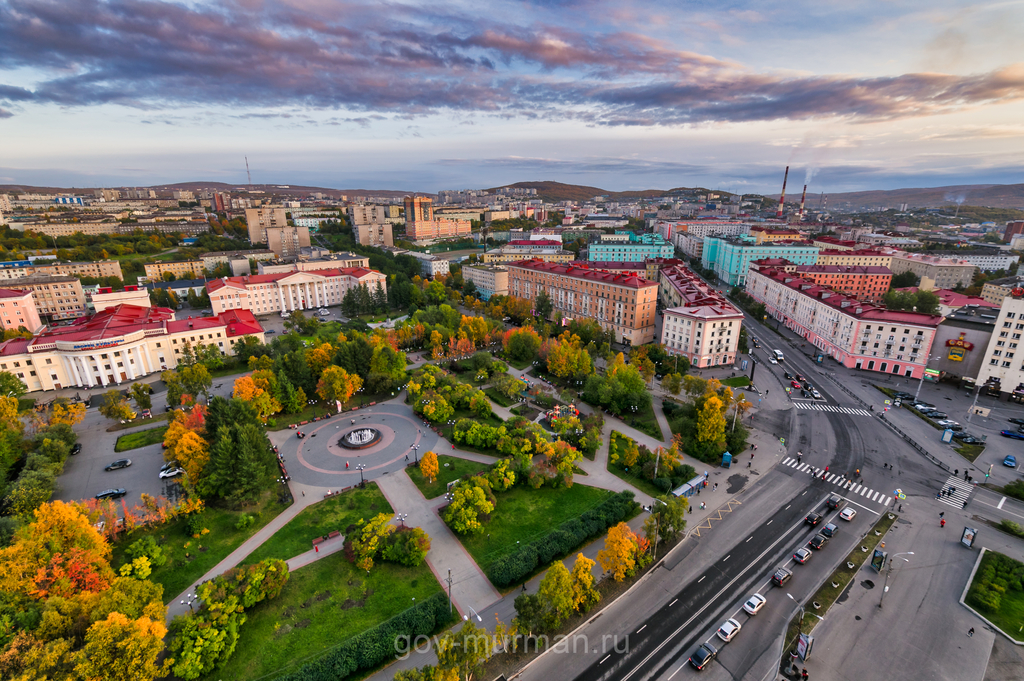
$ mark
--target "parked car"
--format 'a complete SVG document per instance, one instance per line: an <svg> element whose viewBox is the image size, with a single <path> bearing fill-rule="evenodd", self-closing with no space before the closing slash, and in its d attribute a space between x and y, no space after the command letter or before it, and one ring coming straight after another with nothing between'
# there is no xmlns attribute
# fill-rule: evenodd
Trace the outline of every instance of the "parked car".
<svg viewBox="0 0 1024 681"><path fill-rule="evenodd" d="M698 648L690 657L689 661L692 666L699 671L704 669L714 660L717 655L717 649L709 643L703 643Z"/></svg>
<svg viewBox="0 0 1024 681"><path fill-rule="evenodd" d="M108 489L94 496L97 500L112 499L120 498L126 496L126 491L122 488L116 489Z"/></svg>
<svg viewBox="0 0 1024 681"><path fill-rule="evenodd" d="M833 523L828 523L822 528L821 533L822 534L829 538L831 538L837 533L839 529L837 525Z"/></svg>
<svg viewBox="0 0 1024 681"><path fill-rule="evenodd" d="M741 628L741 624L736 619L730 618L724 623L720 627L717 632L718 637L723 641L728 643L738 634Z"/></svg>
<svg viewBox="0 0 1024 681"><path fill-rule="evenodd" d="M1014 424L1024 426L1024 419L1018 418L1011 418L1007 420L1009 421L1009 422Z"/></svg>
<svg viewBox="0 0 1024 681"><path fill-rule="evenodd" d="M793 572L784 567L780 567L773 573L772 580L773 584L782 587L791 579Z"/></svg>
<svg viewBox="0 0 1024 681"><path fill-rule="evenodd" d="M152 418L152 413L150 409L143 409L141 412L141 418L145 419L146 418Z"/></svg>
<svg viewBox="0 0 1024 681"><path fill-rule="evenodd" d="M760 593L755 593L747 600L743 606L743 610L750 615L756 615L766 604L766 599Z"/></svg>
<svg viewBox="0 0 1024 681"><path fill-rule="evenodd" d="M855 516L857 515L857 511L853 508L848 506L839 514L839 517L847 521L852 521Z"/></svg>
<svg viewBox="0 0 1024 681"><path fill-rule="evenodd" d="M1017 464L1016 459L1014 455L1007 455L1003 461L1003 465L1012 468L1016 468Z"/></svg>
<svg viewBox="0 0 1024 681"><path fill-rule="evenodd" d="M176 460L172 460L164 463L161 468L161 472L174 468L180 467L178 462Z"/></svg>
<svg viewBox="0 0 1024 681"><path fill-rule="evenodd" d="M111 471L126 468L132 465L131 459L124 458L114 461L105 467L104 471Z"/></svg>
<svg viewBox="0 0 1024 681"><path fill-rule="evenodd" d="M962 426L957 422L949 419L942 419L935 422L939 425L945 428L952 430L963 430Z"/></svg>
<svg viewBox="0 0 1024 681"><path fill-rule="evenodd" d="M931 410L935 409L935 405L923 402L916 402L911 406L919 411L927 410Z"/></svg>
<svg viewBox="0 0 1024 681"><path fill-rule="evenodd" d="M159 474L159 479L166 479L175 477L185 472L183 468L175 467L164 470L161 470Z"/></svg>
<svg viewBox="0 0 1024 681"><path fill-rule="evenodd" d="M808 546L814 549L819 550L823 548L828 542L829 538L823 534L819 533L808 542Z"/></svg>
<svg viewBox="0 0 1024 681"><path fill-rule="evenodd" d="M1024 440L1024 434L1014 431L1004 430L999 433L1005 437L1012 438L1010 439Z"/></svg>
<svg viewBox="0 0 1024 681"><path fill-rule="evenodd" d="M276 330L272 329L268 329L265 331L265 335L275 334L276 332Z"/></svg>
<svg viewBox="0 0 1024 681"><path fill-rule="evenodd" d="M907 400L913 399L914 396L910 393L905 392L901 391L893 392L893 395L896 399Z"/></svg>
<svg viewBox="0 0 1024 681"><path fill-rule="evenodd" d="M984 441L974 436L960 432L955 432L953 437L957 439L964 444L980 444Z"/></svg>
<svg viewBox="0 0 1024 681"><path fill-rule="evenodd" d="M801 564L805 564L809 558L814 554L808 549L803 547L798 549L793 555L793 559L797 562Z"/></svg>
<svg viewBox="0 0 1024 681"><path fill-rule="evenodd" d="M72 455L76 455L80 453L82 449L82 445L80 443L76 443L71 447L70 454Z"/></svg>
<svg viewBox="0 0 1024 681"><path fill-rule="evenodd" d="M816 526L822 519L822 515L818 513L812 512L805 517L805 523L812 526Z"/></svg>
<svg viewBox="0 0 1024 681"><path fill-rule="evenodd" d="M948 419L948 415L944 412L937 411L933 411L926 414L928 418L935 420L943 420Z"/></svg>

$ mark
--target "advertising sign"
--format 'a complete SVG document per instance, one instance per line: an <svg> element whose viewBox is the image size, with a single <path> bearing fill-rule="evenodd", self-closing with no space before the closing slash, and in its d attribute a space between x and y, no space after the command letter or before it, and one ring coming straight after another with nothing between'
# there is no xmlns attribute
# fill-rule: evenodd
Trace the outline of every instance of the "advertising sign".
<svg viewBox="0 0 1024 681"><path fill-rule="evenodd" d="M887 557L887 552L876 548L871 559L870 564L872 568L879 572L883 569L886 557Z"/></svg>
<svg viewBox="0 0 1024 681"><path fill-rule="evenodd" d="M813 645L814 638L808 634L801 633L797 643L797 652L801 659L805 661L809 658Z"/></svg>
<svg viewBox="0 0 1024 681"><path fill-rule="evenodd" d="M953 431L949 429L945 429L941 437L941 442L949 444L952 441Z"/></svg>
<svg viewBox="0 0 1024 681"><path fill-rule="evenodd" d="M939 379L941 372L937 370L931 369L926 369L924 373L924 380L928 381L937 382Z"/></svg>
<svg viewBox="0 0 1024 681"><path fill-rule="evenodd" d="M970 528L965 526L961 539L961 543L968 548L972 548L976 536L977 530L974 528Z"/></svg>

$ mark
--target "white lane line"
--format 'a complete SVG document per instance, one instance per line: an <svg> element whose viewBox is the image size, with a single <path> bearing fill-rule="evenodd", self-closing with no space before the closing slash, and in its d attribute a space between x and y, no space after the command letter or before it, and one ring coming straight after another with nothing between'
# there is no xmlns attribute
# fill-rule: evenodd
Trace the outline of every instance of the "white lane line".
<svg viewBox="0 0 1024 681"><path fill-rule="evenodd" d="M876 515L880 515L880 512L856 502L851 499L847 499L848 503L852 504L861 508L867 511Z"/></svg>
<svg viewBox="0 0 1024 681"><path fill-rule="evenodd" d="M752 536L748 538L749 539L745 541L745 543L749 542L753 538Z"/></svg>
<svg viewBox="0 0 1024 681"><path fill-rule="evenodd" d="M771 524L773 521L774 520L769 520L766 524L766 526Z"/></svg>
<svg viewBox="0 0 1024 681"><path fill-rule="evenodd" d="M697 581L698 584L706 578L706 575L704 575L698 580Z"/></svg>
<svg viewBox="0 0 1024 681"><path fill-rule="evenodd" d="M603 662L610 658L610 653L600 660L599 664L603 664Z"/></svg>
<svg viewBox="0 0 1024 681"><path fill-rule="evenodd" d="M678 668L668 677L668 681L672 681L671 680L679 671L685 667L687 663L685 663Z"/></svg>
<svg viewBox="0 0 1024 681"><path fill-rule="evenodd" d="M635 633L638 634L646 628L647 624L645 624L639 628Z"/></svg>
<svg viewBox="0 0 1024 681"><path fill-rule="evenodd" d="M727 561L731 556L731 554L728 554L723 560L723 562Z"/></svg>
<svg viewBox="0 0 1024 681"><path fill-rule="evenodd" d="M1005 501L1006 501L1006 497L1002 497L1000 501L996 507L997 509L1001 510Z"/></svg>
<svg viewBox="0 0 1024 681"><path fill-rule="evenodd" d="M783 509L785 510L789 510L787 509L791 507L791 503L790 505L788 505Z"/></svg>
<svg viewBox="0 0 1024 681"><path fill-rule="evenodd" d="M675 604L678 600L678 598L670 602L669 606L671 606Z"/></svg>

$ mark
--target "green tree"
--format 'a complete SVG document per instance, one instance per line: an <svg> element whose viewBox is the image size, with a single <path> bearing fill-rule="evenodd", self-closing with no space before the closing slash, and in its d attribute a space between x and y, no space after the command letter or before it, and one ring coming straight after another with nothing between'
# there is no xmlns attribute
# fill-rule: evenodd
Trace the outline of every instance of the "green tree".
<svg viewBox="0 0 1024 681"><path fill-rule="evenodd" d="M542 319L549 319L553 310L553 304L547 291L542 289L537 295L534 302L534 310L536 315Z"/></svg>
<svg viewBox="0 0 1024 681"><path fill-rule="evenodd" d="M135 413L132 411L128 402L123 396L120 390L115 390L106 391L103 396L103 401L99 408L99 412L109 419L117 421L124 421L129 420L135 417Z"/></svg>
<svg viewBox="0 0 1024 681"><path fill-rule="evenodd" d="M545 629L551 630L556 629L571 615L574 610L572 580L569 572L562 561L556 560L549 568L539 585L538 594L545 608L545 613L543 621Z"/></svg>
<svg viewBox="0 0 1024 681"><path fill-rule="evenodd" d="M483 664L490 656L493 644L492 639L486 629L478 628L470 618L457 632L449 630L438 640L436 650L439 668L443 670L457 671L459 678L469 681L480 673Z"/></svg>
<svg viewBox="0 0 1024 681"><path fill-rule="evenodd" d="M209 402L209 391L212 385L212 378L205 366L201 364L196 364L191 366L179 367L178 370L180 377L182 387L186 393L195 396L203 394Z"/></svg>
<svg viewBox="0 0 1024 681"><path fill-rule="evenodd" d="M444 519L454 531L460 534L467 534L481 532L483 527L480 521L480 515L489 514L494 510L494 506L488 499L486 494L482 488L476 485L460 484L454 488L452 500L444 510Z"/></svg>
<svg viewBox="0 0 1024 681"><path fill-rule="evenodd" d="M654 543L656 533L662 542L669 541L676 538L686 527L685 514L688 507L688 501L684 498L671 495L664 495L656 498L652 506L652 511L644 523L645 535L650 543Z"/></svg>
<svg viewBox="0 0 1024 681"><path fill-rule="evenodd" d="M135 403L139 409L152 409L152 402L150 392L150 385L141 383L135 383L128 389L128 395Z"/></svg>
<svg viewBox="0 0 1024 681"><path fill-rule="evenodd" d="M524 327L506 333L503 344L505 350L513 361L522 362L534 359L541 345L541 338L532 327Z"/></svg>
<svg viewBox="0 0 1024 681"><path fill-rule="evenodd" d="M21 398L27 391L27 387L19 378L12 373L7 371L0 371L0 395Z"/></svg>
<svg viewBox="0 0 1024 681"><path fill-rule="evenodd" d="M915 308L917 312L928 314L938 314L940 305L940 300L937 295L930 291L918 291L916 298L916 304Z"/></svg>
<svg viewBox="0 0 1024 681"><path fill-rule="evenodd" d="M668 374L663 377L661 383L663 389L674 395L678 395L681 389L682 383L682 374Z"/></svg>

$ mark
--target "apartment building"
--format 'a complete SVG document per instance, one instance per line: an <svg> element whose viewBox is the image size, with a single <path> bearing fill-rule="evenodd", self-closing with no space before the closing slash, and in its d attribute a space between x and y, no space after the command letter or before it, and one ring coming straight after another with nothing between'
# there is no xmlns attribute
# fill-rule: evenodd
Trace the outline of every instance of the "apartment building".
<svg viewBox="0 0 1024 681"><path fill-rule="evenodd" d="M386 206L379 205L353 204L347 208L348 215L352 225L381 224L385 223L390 217Z"/></svg>
<svg viewBox="0 0 1024 681"><path fill-rule="evenodd" d="M1019 255L996 250L970 250L962 249L948 252L932 251L928 255L956 259L968 262L984 272L994 272L998 270L1008 270L1015 264L1019 262Z"/></svg>
<svg viewBox="0 0 1024 681"><path fill-rule="evenodd" d="M280 228L287 227L287 212L284 207L276 206L263 206L255 208L246 208L245 213L249 239L252 244L267 243L267 230L273 228Z"/></svg>
<svg viewBox="0 0 1024 681"><path fill-rule="evenodd" d="M266 242L269 248L277 258L297 258L303 248L309 248L311 244L308 227L290 226L282 227L269 227L265 229Z"/></svg>
<svg viewBox="0 0 1024 681"><path fill-rule="evenodd" d="M439 238L466 236L471 233L471 224L469 220L442 218L435 218L431 199L427 197L415 196L404 198L406 226L406 237L413 241L427 241Z"/></svg>
<svg viewBox="0 0 1024 681"><path fill-rule="evenodd" d="M249 335L263 343L264 331L252 314L244 310L232 311L208 318L190 318L176 322L170 309L121 305L78 320L72 325L51 328L32 339L13 339L0 344L0 370L10 371L23 381L30 392L75 387L90 388L124 384L153 373L176 367L186 346L212 345L227 355L234 354L234 343Z"/></svg>
<svg viewBox="0 0 1024 681"><path fill-rule="evenodd" d="M0 289L0 328L17 330L23 328L33 333L37 333L42 329L43 325L35 306L32 291L25 289Z"/></svg>
<svg viewBox="0 0 1024 681"><path fill-rule="evenodd" d="M976 384L989 386L990 390L998 389L1000 393L1017 402L1024 402L1024 353L1021 348L1022 338L1024 331L1024 291L1015 288L1003 300L996 319L992 335L984 352L979 372L976 379Z"/></svg>
<svg viewBox="0 0 1024 681"><path fill-rule="evenodd" d="M389 247L394 247L393 227L390 222L385 222L381 223L364 223L356 224L353 228L355 239L362 245L380 247L384 246Z"/></svg>
<svg viewBox="0 0 1024 681"><path fill-rule="evenodd" d="M36 274L17 279L18 288L31 291L36 310L41 316L56 320L69 319L81 316L86 312L86 297L79 279L72 276Z"/></svg>
<svg viewBox="0 0 1024 681"><path fill-rule="evenodd" d="M767 241L757 245L748 237L705 237L702 259L702 264L705 268L713 270L719 280L731 286L744 286L752 261L768 258L782 258L797 264L813 264L817 261L819 250L816 246L803 242Z"/></svg>
<svg viewBox="0 0 1024 681"><path fill-rule="evenodd" d="M215 252L208 252L199 256L203 264L203 268L211 273L220 264L228 265L233 260L243 259L247 261L252 260L259 262L276 259L277 257L273 251L266 249L250 249L246 250Z"/></svg>
<svg viewBox="0 0 1024 681"><path fill-rule="evenodd" d="M640 274L648 280L656 282L660 281L660 272L665 268L685 265L684 261L676 258L652 258L645 261L645 272Z"/></svg>
<svg viewBox="0 0 1024 681"><path fill-rule="evenodd" d="M953 289L959 285L966 286L971 285L976 269L974 265L964 260L926 255L906 253L897 251L893 254L890 268L894 275L910 271L920 278L920 287L925 290L941 288Z"/></svg>
<svg viewBox="0 0 1024 681"><path fill-rule="evenodd" d="M674 246L659 234L644 234L638 235L632 232L613 235L603 235L601 241L587 245L587 260L591 262L632 262L645 261L649 258L671 258L674 254ZM620 237L625 234L625 241L615 237Z"/></svg>
<svg viewBox="0 0 1024 681"><path fill-rule="evenodd" d="M448 274L450 270L450 264L448 259L440 256L436 256L429 254L414 252L411 251L406 254L420 261L422 277L430 277L443 276Z"/></svg>
<svg viewBox="0 0 1024 681"><path fill-rule="evenodd" d="M271 274L220 278L208 282L206 287L215 313L239 309L251 311L255 315L288 312L298 309L316 309L323 306L340 305L345 294L351 287L366 286L372 294L379 284L386 293L387 277L379 272L363 268L338 268L318 270L283 272Z"/></svg>
<svg viewBox="0 0 1024 681"><path fill-rule="evenodd" d="M879 267L824 265L798 265L795 269L797 276L813 281L817 284L854 297L862 301L879 302L889 289L893 273L887 268Z"/></svg>
<svg viewBox="0 0 1024 681"><path fill-rule="evenodd" d="M507 296L509 292L509 273L506 267L499 265L474 264L462 266L463 279L473 283L481 299L487 301L494 295Z"/></svg>
<svg viewBox="0 0 1024 681"><path fill-rule="evenodd" d="M572 264L576 266L585 266L595 270L601 270L617 274L630 274L656 281L656 277L653 278L647 275L647 264L643 262L603 262L573 261Z"/></svg>
<svg viewBox="0 0 1024 681"><path fill-rule="evenodd" d="M790 229L765 227L763 226L755 226L750 228L749 234L755 238L755 244L796 241L802 239L802 235L798 231Z"/></svg>
<svg viewBox="0 0 1024 681"><path fill-rule="evenodd" d="M987 302L997 306L1001 305L1003 300L1015 289L1020 289L1024 290L1024 275L1015 275L985 282L982 288L981 297Z"/></svg>
<svg viewBox="0 0 1024 681"><path fill-rule="evenodd" d="M145 274L148 281L157 281L162 280L165 273L169 273L174 275L175 279L188 278L186 279L201 278L203 275L204 266L202 260L175 261L144 264Z"/></svg>
<svg viewBox="0 0 1024 681"><path fill-rule="evenodd" d="M846 251L831 248L820 250L816 264L821 265L850 266L883 267L890 268L892 255L878 250L870 249L859 249Z"/></svg>
<svg viewBox="0 0 1024 681"><path fill-rule="evenodd" d="M913 312L893 311L839 293L796 275L771 268L753 267L748 274L746 292L767 307L767 312L809 342L822 358L829 357L849 368L915 378L923 377L936 332L944 317Z"/></svg>
<svg viewBox="0 0 1024 681"><path fill-rule="evenodd" d="M706 367L732 364L736 358L739 338L743 320L742 312L682 264L661 269L659 292L663 301L670 305L663 313L661 342L670 355L678 355L686 357L694 367Z"/></svg>
<svg viewBox="0 0 1024 681"><path fill-rule="evenodd" d="M33 275L56 275L86 277L115 277L119 279L123 279L122 271L119 262L115 260L107 260L95 262L60 262L44 260L36 261L28 260L0 262L0 279L19 279Z"/></svg>
<svg viewBox="0 0 1024 681"><path fill-rule="evenodd" d="M561 313L563 319L594 319L605 329L612 332L614 341L635 345L653 342L655 338L655 316L658 284L633 275L621 275L592 269L590 267L530 260L509 264L509 292L512 296L533 300L542 291L546 291L553 304L553 311Z"/></svg>
<svg viewBox="0 0 1024 681"><path fill-rule="evenodd" d="M1003 236L1003 243L1011 243L1013 236L1024 234L1024 221L1008 221L1004 229Z"/></svg>
<svg viewBox="0 0 1024 681"><path fill-rule="evenodd" d="M539 248L510 248L505 246L485 252L482 257L484 263L504 264L530 259L548 262L570 263L575 260L576 256L574 252L551 247Z"/></svg>
<svg viewBox="0 0 1024 681"><path fill-rule="evenodd" d="M860 245L856 241L836 239L835 237L823 236L813 238L812 243L817 246L823 251L828 250L834 250L844 252L854 251L860 249Z"/></svg>
<svg viewBox="0 0 1024 681"><path fill-rule="evenodd" d="M130 305L138 307L150 307L151 303L147 288L129 285L122 290L114 290L108 287L97 288L96 292L87 295L87 302L91 312L100 312L121 305Z"/></svg>

